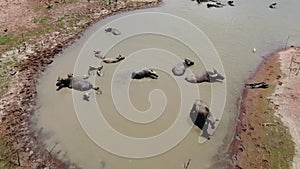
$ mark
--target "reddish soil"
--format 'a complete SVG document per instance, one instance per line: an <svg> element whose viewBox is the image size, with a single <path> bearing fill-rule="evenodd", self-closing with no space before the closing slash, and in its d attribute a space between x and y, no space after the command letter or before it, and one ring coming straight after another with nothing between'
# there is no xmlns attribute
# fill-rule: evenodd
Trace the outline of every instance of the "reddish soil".
<svg viewBox="0 0 300 169"><path fill-rule="evenodd" d="M242 97L242 101L240 105L240 110L237 121L236 130L233 141L230 147L230 163L227 168L243 169L268 168L288 168L292 167L291 165L285 166L287 161L290 165L293 159L294 153L294 144L292 140L286 141L287 137L291 139L291 133L295 140L299 140L299 135L295 139L295 134L288 132L287 126L291 129L295 128L300 121L298 108L299 98L295 95L299 91L300 79L295 80L295 78L287 79L285 74L282 69L283 61L290 63L291 56L297 56L293 53L296 52L300 56L300 49L292 48L285 53L285 51L277 52L269 57L260 65L255 73L249 79L246 83L265 82L269 84L269 89L251 89L245 88ZM295 122L293 127L287 124L285 118L277 118L285 116L289 119L293 118ZM294 158L294 164L299 158L299 154L297 159ZM283 57L283 52L287 56ZM280 94L275 94L280 90ZM280 113L285 115L280 116ZM282 110L281 113L277 111ZM286 88L284 90L280 88ZM275 100L281 100L278 102ZM290 50L295 50L294 52Z"/></svg>
<svg viewBox="0 0 300 169"><path fill-rule="evenodd" d="M282 81L282 85L278 85L275 91L270 98L272 103L272 104L276 106L276 115L280 117L285 125L288 127L291 134L296 145L296 150L295 155L293 161L293 169L299 169L300 167L300 130L298 126L300 122L300 109L299 111L300 93L300 48L290 48L289 50L283 51L279 53L280 57L279 60L281 64L280 68L284 76L281 81Z"/></svg>

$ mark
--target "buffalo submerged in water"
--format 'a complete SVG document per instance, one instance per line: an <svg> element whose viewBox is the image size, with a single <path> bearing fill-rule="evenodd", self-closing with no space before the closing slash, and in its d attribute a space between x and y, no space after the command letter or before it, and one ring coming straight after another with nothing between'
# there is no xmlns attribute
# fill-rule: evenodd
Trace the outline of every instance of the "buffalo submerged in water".
<svg viewBox="0 0 300 169"><path fill-rule="evenodd" d="M184 59L184 61L180 63L179 63L174 67L172 69L172 73L176 76L182 76L185 72L187 68L195 64L194 63L194 62L188 59Z"/></svg>
<svg viewBox="0 0 300 169"><path fill-rule="evenodd" d="M86 80L82 77L75 77L71 74L66 78L60 78L59 76L56 84L57 88L58 86L57 91L61 89L66 87L72 89L80 91L87 91L91 89L93 89L99 93L101 93L101 89L100 91L99 87L94 87L90 82Z"/></svg>
<svg viewBox="0 0 300 169"><path fill-rule="evenodd" d="M158 75L154 70L150 69L142 69L144 70L140 70L133 72L132 71L131 78L134 79L140 79L147 78L158 79L159 76Z"/></svg>
<svg viewBox="0 0 300 169"><path fill-rule="evenodd" d="M195 83L210 82L221 82L225 79L224 76L223 76L214 69L213 71L208 71L200 72L188 75L185 79L187 81L191 83Z"/></svg>

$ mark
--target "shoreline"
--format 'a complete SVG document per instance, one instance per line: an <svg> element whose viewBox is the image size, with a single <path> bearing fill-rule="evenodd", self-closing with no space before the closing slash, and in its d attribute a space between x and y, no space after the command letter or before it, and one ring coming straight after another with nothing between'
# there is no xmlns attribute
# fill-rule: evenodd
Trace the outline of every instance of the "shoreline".
<svg viewBox="0 0 300 169"><path fill-rule="evenodd" d="M295 103L299 102L299 99L289 99L288 93L282 88L289 86L289 90L294 92L297 91L296 84L300 84L300 78L292 83L295 85L288 85L293 81L288 79L286 74L287 65L290 61L294 50L300 55L300 48L289 47L291 48L276 51L263 60L249 77L245 83L265 82L269 84L269 88L265 89L253 89L245 88L242 93L242 98L239 107L239 113L237 117L235 130L228 154L229 156L227 168L267 168L291 168L293 163L293 167L297 169L296 162L300 160L299 155L294 156L295 146L294 140L298 140L295 147L299 147L299 134L297 137L297 132L291 132L291 130L297 127L297 122L300 123L300 114L296 119L294 125L289 125L289 123L295 114L291 112L288 115L288 107L286 102Z"/></svg>
<svg viewBox="0 0 300 169"><path fill-rule="evenodd" d="M45 149L42 143L37 139L37 133L31 129L31 124L30 119L33 113L36 100L36 88L37 80L42 72L46 69L47 65L52 64L52 59L64 49L76 41L89 26L106 17L133 10L155 7L161 4L161 0L141 0L133 2L129 1L118 9L112 8L108 12L100 13L104 10L96 8L90 9L88 14L92 15L96 15L96 18L91 17L88 21L80 25L80 31L74 34L67 32L49 32L26 42L27 49L21 52L16 52L17 57L20 58L18 65L19 70L15 74L10 76L10 84L8 90L0 98L0 135L9 151L5 155L9 156L8 166L13 166L16 168L44 168L42 169L57 168L61 169L68 168L80 168L74 164L60 160L51 154L51 150ZM9 57L15 57L15 51L6 53L2 56ZM81 13L79 12L77 17L80 18L85 17L85 13ZM40 48L38 42L46 40L46 42Z"/></svg>

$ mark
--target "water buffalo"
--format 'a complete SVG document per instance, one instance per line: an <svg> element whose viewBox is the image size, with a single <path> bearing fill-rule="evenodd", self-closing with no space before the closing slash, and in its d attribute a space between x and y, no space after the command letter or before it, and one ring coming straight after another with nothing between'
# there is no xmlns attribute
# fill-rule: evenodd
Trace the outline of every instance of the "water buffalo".
<svg viewBox="0 0 300 169"><path fill-rule="evenodd" d="M100 59L104 59L106 57L102 55L100 50L94 50L94 56Z"/></svg>
<svg viewBox="0 0 300 169"><path fill-rule="evenodd" d="M105 63L115 63L120 62L120 61L125 59L125 57L121 55L119 55L115 58L104 58L103 61Z"/></svg>
<svg viewBox="0 0 300 169"><path fill-rule="evenodd" d="M215 119L212 115L207 104L203 101L199 99L197 99L194 103L190 113L190 117L194 124L200 128L201 129L203 129L206 120L210 120L208 122L214 127L216 121L218 121L218 119ZM209 119L207 118L210 117Z"/></svg>
<svg viewBox="0 0 300 169"><path fill-rule="evenodd" d="M215 2L217 3L209 3L207 4L207 8L212 8L213 7L217 8L221 8L225 6L226 5L219 2Z"/></svg>
<svg viewBox="0 0 300 169"><path fill-rule="evenodd" d="M90 93L86 92L83 94L83 100L88 101L89 101L90 97Z"/></svg>
<svg viewBox="0 0 300 169"><path fill-rule="evenodd" d="M179 63L173 68L172 69L173 74L177 76L180 76L184 74L186 69L187 68L195 64L194 63L194 62L188 59L184 59L184 62Z"/></svg>
<svg viewBox="0 0 300 169"><path fill-rule="evenodd" d="M114 28L109 28L105 29L105 32L109 32L113 34L114 35L120 35L121 33L118 29Z"/></svg>
<svg viewBox="0 0 300 169"><path fill-rule="evenodd" d="M102 75L103 77L103 73L100 71L103 69L103 65L102 65L98 67L89 66L88 72L88 76L91 76L89 75L94 74L94 71L96 71L96 74L101 77Z"/></svg>
<svg viewBox="0 0 300 169"><path fill-rule="evenodd" d="M210 82L223 82L221 81L225 78L223 76L214 69L213 73L212 71L207 71L200 73L201 72L197 73L188 75L185 79L187 81L191 83L195 83Z"/></svg>
<svg viewBox="0 0 300 169"><path fill-rule="evenodd" d="M230 0L227 2L229 6L235 6L234 3L234 1L232 0Z"/></svg>
<svg viewBox="0 0 300 169"><path fill-rule="evenodd" d="M245 87L248 87L252 89L255 88L268 88L269 86L270 85L264 82L260 82L258 83L253 83L245 84Z"/></svg>
<svg viewBox="0 0 300 169"><path fill-rule="evenodd" d="M132 73L131 78L133 79L137 79L148 78L157 79L158 77L157 73L153 70L151 69L145 69L137 71L136 71Z"/></svg>
<svg viewBox="0 0 300 169"><path fill-rule="evenodd" d="M67 78L60 78L59 76L56 84L57 88L58 86L57 91L65 87L69 87L68 88L80 91L87 91L91 89L94 89L99 94L101 94L102 93L99 87L94 87L89 81L85 80L81 77L75 77L71 74L69 74Z"/></svg>
<svg viewBox="0 0 300 169"><path fill-rule="evenodd" d="M271 4L270 3L269 8L274 9L276 8L277 3L276 2Z"/></svg>

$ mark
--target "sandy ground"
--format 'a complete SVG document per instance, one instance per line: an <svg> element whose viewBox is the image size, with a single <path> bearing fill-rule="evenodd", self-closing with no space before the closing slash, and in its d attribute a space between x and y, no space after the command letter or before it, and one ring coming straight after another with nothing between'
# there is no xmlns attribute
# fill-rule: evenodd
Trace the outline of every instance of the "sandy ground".
<svg viewBox="0 0 300 169"><path fill-rule="evenodd" d="M300 48L290 48L289 50L283 51L279 53L280 69L284 75L284 77L282 80L283 85L278 85L275 90L275 92L270 98L273 104L277 106L276 113L281 118L285 125L289 127L289 130L296 144L296 154L293 161L293 169L300 169L300 130L299 126L300 122L300 104L299 106L300 100Z"/></svg>
<svg viewBox="0 0 300 169"><path fill-rule="evenodd" d="M7 29L9 34L9 32L13 33L31 29L39 26L39 24L34 22L34 20L39 18L45 16L56 18L73 10L77 8L79 9L88 5L87 0L80 0L75 3L64 3L62 6L61 3L54 3L54 0L0 0L0 21L1 29ZM56 7L50 10L46 9L46 3L50 2L52 4ZM62 0L58 0L58 2L62 2Z"/></svg>

